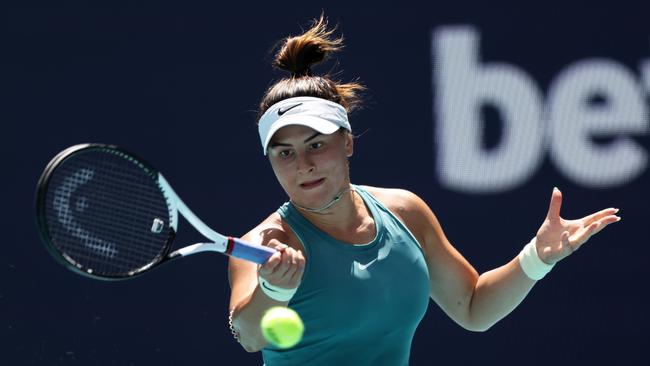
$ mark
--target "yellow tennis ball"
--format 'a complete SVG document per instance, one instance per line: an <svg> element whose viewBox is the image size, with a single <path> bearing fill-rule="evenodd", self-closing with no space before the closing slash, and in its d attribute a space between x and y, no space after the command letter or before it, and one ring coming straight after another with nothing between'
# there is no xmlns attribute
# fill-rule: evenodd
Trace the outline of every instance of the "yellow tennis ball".
<svg viewBox="0 0 650 366"><path fill-rule="evenodd" d="M294 346L301 340L304 330L304 326L302 321L298 314L293 310L289 308L280 306L276 306L267 310L261 320L261 331L268 342L279 348L289 348Z"/></svg>

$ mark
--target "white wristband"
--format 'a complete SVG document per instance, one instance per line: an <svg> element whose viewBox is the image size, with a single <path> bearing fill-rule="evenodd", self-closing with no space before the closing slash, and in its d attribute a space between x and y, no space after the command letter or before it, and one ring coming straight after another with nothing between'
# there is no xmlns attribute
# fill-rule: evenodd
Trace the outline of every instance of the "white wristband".
<svg viewBox="0 0 650 366"><path fill-rule="evenodd" d="M520 265L524 273L532 280L541 280L555 265L550 265L542 261L539 257L536 247L536 238L533 238L522 250L518 256Z"/></svg>
<svg viewBox="0 0 650 366"><path fill-rule="evenodd" d="M297 290L297 288L291 289L282 288L271 284L262 277L258 275L259 283L260 287L266 295L274 300L283 302L288 301L293 297Z"/></svg>

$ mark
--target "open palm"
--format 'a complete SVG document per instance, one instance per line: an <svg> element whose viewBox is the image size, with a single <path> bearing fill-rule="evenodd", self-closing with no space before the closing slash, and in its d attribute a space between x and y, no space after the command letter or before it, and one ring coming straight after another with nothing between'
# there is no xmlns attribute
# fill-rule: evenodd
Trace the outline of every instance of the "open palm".
<svg viewBox="0 0 650 366"><path fill-rule="evenodd" d="M589 238L603 229L610 224L619 221L621 217L615 216L619 209L611 208L604 209L580 219L570 220L565 220L560 216L560 212L562 201L562 194L559 189L554 188L551 199L547 215L536 236L536 246L537 252L541 260L548 264L553 264L568 256L581 247Z"/></svg>

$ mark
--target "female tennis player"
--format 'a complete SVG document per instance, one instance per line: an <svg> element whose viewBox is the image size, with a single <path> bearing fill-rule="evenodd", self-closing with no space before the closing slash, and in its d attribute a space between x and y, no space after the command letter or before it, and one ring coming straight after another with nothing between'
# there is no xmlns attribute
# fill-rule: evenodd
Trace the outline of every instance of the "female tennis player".
<svg viewBox="0 0 650 366"><path fill-rule="evenodd" d="M430 298L459 325L471 331L485 331L512 311L554 264L575 252L593 235L618 220L617 209L609 208L576 220L567 220L560 217L562 193L553 188L546 218L532 240L508 263L480 275L450 243L434 214L422 199L408 191L351 184L348 159L353 153L354 141L347 113L359 105L359 95L363 87L356 83L340 83L326 76L313 75L311 68L331 53L341 49L343 40L334 38L322 15L308 31L299 36L286 39L273 65L290 72L290 76L277 82L268 89L260 104L259 131L263 152L267 156L278 181L290 199L242 239L280 249L262 266L231 257L229 272L232 290L230 305L231 328L244 349L250 352L261 351L266 365L408 365L413 335L426 310ZM260 320L266 310L277 305L287 306L297 311L304 321L306 332L300 343L293 348L282 350L267 344L260 330Z"/></svg>

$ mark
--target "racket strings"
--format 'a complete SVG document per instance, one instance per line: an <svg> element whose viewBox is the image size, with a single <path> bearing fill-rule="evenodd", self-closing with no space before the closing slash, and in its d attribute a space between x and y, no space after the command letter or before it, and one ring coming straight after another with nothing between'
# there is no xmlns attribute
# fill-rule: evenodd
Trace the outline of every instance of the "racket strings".
<svg viewBox="0 0 650 366"><path fill-rule="evenodd" d="M154 177L140 163L124 154L116 154L101 150L92 150L69 157L58 166L50 179L47 195L47 219L52 240L68 261L72 261L74 265L90 273L108 276L121 276L130 274L148 266L162 258L172 233L169 227L169 210L167 200L162 194ZM152 231L152 222L157 219L165 223L164 229L159 232Z"/></svg>
<svg viewBox="0 0 650 366"><path fill-rule="evenodd" d="M135 225L131 220L118 219L124 217L124 212L114 211L109 211L105 208L97 207L107 212L112 212L112 218L105 215L94 215L91 227L93 232L80 229L81 224L76 227L66 227L66 234L76 240L71 245L69 236L62 244L62 249L78 263L89 268L95 267L94 271L108 274L112 271L123 272L130 272L145 264L160 254L160 247L158 242L153 245L147 245L147 238L143 241L139 234L145 230L134 230L138 226L143 227L143 225ZM104 228L109 227L116 230L110 234L96 228ZM144 245L122 245L118 243L139 243ZM101 261L110 261L109 266L104 265ZM110 242L100 238L102 237L110 237ZM87 223L82 226L90 227ZM115 266L122 267L116 270ZM84 246L79 246L79 242Z"/></svg>

